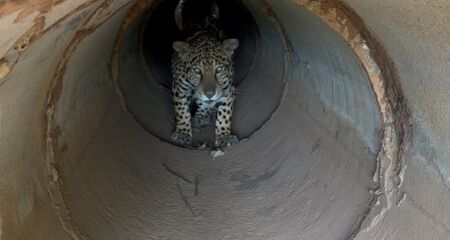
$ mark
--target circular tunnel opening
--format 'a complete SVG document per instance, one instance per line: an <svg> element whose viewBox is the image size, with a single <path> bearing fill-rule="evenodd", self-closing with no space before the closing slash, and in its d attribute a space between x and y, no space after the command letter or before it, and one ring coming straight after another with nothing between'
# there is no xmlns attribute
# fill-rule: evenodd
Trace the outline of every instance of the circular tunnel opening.
<svg viewBox="0 0 450 240"><path fill-rule="evenodd" d="M239 37L243 43L236 57L238 68L237 86L242 91L238 95L232 129L244 140L226 150L224 157L212 158L208 152L180 148L170 143L169 137L174 125L170 91L166 91L170 83L170 48L172 40L178 38L172 18L174 1L129 5L121 9L93 31L77 40L64 61L49 100L53 109L47 112L49 126L47 133L51 179L57 179L48 188L67 231L84 239L299 239L346 239L351 236L372 203L371 189L380 143L381 116L378 103L367 72L350 46L340 35L308 10L291 1L219 1L229 34Z"/></svg>
<svg viewBox="0 0 450 240"><path fill-rule="evenodd" d="M127 107L141 125L159 139L171 142L170 136L175 124L171 91L172 81L171 69L172 45L174 41L184 40L184 37L176 26L174 19L174 10L178 1L160 1L137 18L141 18L127 31L135 36L126 39L122 42L121 48L126 48L121 56L120 75L117 80L121 93L124 97ZM278 106L284 89L285 74L284 67L287 63L283 56L284 52L279 50L275 54L271 54L266 57L261 57L259 30L249 12L243 3L239 1L217 1L220 11L220 26L224 31L226 38L239 38L240 46L234 56L234 63L236 71L234 82L237 91L232 123L232 130L241 140L247 138L267 121ZM197 1L190 5L188 0L185 6L186 22L194 21L197 16L207 16L210 4L206 1ZM194 133L194 142L199 143L214 141L214 128L210 127ZM280 46L284 47L282 42L284 37L272 26L271 32L266 36ZM141 54L144 61L134 62L125 60L132 54ZM257 104L261 104L259 108L253 108ZM260 69L268 69L261 72ZM136 86L140 86L137 92ZM141 70L136 72L137 67Z"/></svg>

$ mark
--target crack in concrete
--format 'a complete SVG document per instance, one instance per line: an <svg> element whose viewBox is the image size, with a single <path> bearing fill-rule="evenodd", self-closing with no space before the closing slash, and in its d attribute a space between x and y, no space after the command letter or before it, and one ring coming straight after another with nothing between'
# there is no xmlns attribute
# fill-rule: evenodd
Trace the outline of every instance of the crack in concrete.
<svg viewBox="0 0 450 240"><path fill-rule="evenodd" d="M184 194L180 185L178 184L176 185L182 200L191 213L193 217L196 217L196 215L190 203L189 202L188 197Z"/></svg>
<svg viewBox="0 0 450 240"><path fill-rule="evenodd" d="M166 171L175 176L190 184L192 184L192 181L190 180L186 177L172 169L165 163L162 163L162 164Z"/></svg>
<svg viewBox="0 0 450 240"><path fill-rule="evenodd" d="M194 182L195 186L195 191L194 189L195 196L198 196L199 192L199 188L198 190L199 184L199 180L198 176L195 176Z"/></svg>

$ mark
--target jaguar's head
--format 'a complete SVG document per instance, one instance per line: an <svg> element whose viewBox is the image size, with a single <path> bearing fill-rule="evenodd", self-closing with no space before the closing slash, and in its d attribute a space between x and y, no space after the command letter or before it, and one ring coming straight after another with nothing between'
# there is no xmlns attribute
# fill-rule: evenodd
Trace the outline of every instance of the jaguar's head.
<svg viewBox="0 0 450 240"><path fill-rule="evenodd" d="M177 41L173 43L173 48L184 63L184 74L191 85L195 86L195 92L196 96L205 101L217 101L220 97L229 93L231 89L234 76L233 55L239 45L239 41L236 39L227 39L222 42L218 41L198 41L190 44L187 42Z"/></svg>

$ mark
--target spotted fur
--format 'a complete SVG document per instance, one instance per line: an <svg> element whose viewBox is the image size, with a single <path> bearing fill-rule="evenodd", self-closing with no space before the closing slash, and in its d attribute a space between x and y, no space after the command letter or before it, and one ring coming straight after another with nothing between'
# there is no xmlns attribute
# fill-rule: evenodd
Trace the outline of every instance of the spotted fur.
<svg viewBox="0 0 450 240"><path fill-rule="evenodd" d="M182 31L188 34L186 41L177 41L173 43L174 52L172 62L173 86L172 85L174 107L176 118L176 127L171 139L180 144L187 145L192 144L192 127L199 128L208 123L213 113L215 118L216 147L223 148L238 142L237 137L231 134L231 119L233 111L234 93L233 81L234 77L233 54L240 42L236 39L225 39L222 31L218 28L217 21L218 15L217 6L214 5L212 14L199 24L183 25L181 14L184 0L180 0L175 12L177 24ZM198 107L195 115L191 117L191 103L195 103Z"/></svg>

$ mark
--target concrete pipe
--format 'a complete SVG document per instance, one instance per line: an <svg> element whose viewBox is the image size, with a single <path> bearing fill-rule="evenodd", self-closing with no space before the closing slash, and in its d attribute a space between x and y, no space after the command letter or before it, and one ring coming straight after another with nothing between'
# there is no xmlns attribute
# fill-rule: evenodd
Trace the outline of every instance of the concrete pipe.
<svg viewBox="0 0 450 240"><path fill-rule="evenodd" d="M448 109L450 85L449 2L444 0L421 1L293 0L220 0L221 20L228 35L239 38L241 45L235 56L237 99L232 128L242 141L226 150L222 156L212 156L210 150L185 148L174 145L169 137L174 125L170 88L170 65L171 43L179 38L172 14L177 0L33 0L19 1L8 0L0 2L0 239L62 240L171 239L356 239L360 240L379 239L450 239L450 130Z"/></svg>

